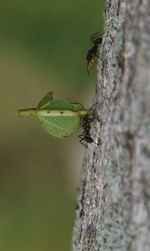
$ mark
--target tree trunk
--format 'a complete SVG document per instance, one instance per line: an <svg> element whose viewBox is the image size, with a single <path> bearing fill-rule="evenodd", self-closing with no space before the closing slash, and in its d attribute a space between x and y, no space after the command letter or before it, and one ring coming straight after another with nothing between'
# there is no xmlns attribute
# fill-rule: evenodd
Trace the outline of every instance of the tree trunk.
<svg viewBox="0 0 150 251"><path fill-rule="evenodd" d="M81 174L81 182L73 238L72 251L110 251L150 251L150 134L150 0L107 0L105 11L105 23L103 41L100 50L100 58L98 64L98 78L94 103L96 103L95 112L95 120L93 121L91 135L98 144L93 143L89 144L86 153Z"/></svg>

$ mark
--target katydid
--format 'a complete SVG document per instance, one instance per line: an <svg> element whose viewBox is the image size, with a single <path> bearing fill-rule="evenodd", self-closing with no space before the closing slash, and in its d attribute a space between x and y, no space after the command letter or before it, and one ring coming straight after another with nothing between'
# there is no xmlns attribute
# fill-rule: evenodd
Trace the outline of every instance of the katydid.
<svg viewBox="0 0 150 251"><path fill-rule="evenodd" d="M67 137L79 129L82 125L83 118L92 116L92 110L90 109L85 109L83 105L80 103L73 103L68 100L64 99L57 100L53 98L53 92L49 92L41 100L36 108L30 108L19 110L18 111L18 116L33 116L35 115L41 123L41 126L51 135L58 138L63 138Z"/></svg>

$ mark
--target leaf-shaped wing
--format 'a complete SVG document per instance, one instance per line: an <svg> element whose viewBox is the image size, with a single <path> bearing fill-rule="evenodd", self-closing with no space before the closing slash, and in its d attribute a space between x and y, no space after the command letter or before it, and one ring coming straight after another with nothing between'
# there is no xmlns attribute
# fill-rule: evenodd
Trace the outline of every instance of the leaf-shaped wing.
<svg viewBox="0 0 150 251"><path fill-rule="evenodd" d="M68 136L77 130L81 125L81 120L77 113L71 112L70 111L70 116L68 116L68 111L65 112L67 113L66 115L64 110L63 115L61 113L56 116L38 116L39 119L43 128L51 135L58 138L63 138Z"/></svg>
<svg viewBox="0 0 150 251"><path fill-rule="evenodd" d="M53 99L53 92L51 91L47 93L42 99L39 103L37 108L40 109L49 109L50 104Z"/></svg>
<svg viewBox="0 0 150 251"><path fill-rule="evenodd" d="M71 102L65 99L61 99L63 100L52 100L50 104L49 105L49 109L52 110L56 110L60 111L61 110L65 110L72 111L72 106Z"/></svg>

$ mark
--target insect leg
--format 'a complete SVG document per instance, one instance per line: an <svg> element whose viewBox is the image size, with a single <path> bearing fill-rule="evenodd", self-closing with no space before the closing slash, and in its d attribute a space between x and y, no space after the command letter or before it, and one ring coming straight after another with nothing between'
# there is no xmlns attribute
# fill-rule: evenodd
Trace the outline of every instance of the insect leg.
<svg viewBox="0 0 150 251"><path fill-rule="evenodd" d="M96 41L94 40L101 36L100 32L97 32L91 35L91 40L90 38L91 42L92 42Z"/></svg>
<svg viewBox="0 0 150 251"><path fill-rule="evenodd" d="M84 139L86 138L82 138L81 140L80 138L80 143L86 147L87 149L87 144L83 143L82 141L86 140Z"/></svg>
<svg viewBox="0 0 150 251"><path fill-rule="evenodd" d="M81 139L83 139L83 136L85 135L82 134L77 136Z"/></svg>

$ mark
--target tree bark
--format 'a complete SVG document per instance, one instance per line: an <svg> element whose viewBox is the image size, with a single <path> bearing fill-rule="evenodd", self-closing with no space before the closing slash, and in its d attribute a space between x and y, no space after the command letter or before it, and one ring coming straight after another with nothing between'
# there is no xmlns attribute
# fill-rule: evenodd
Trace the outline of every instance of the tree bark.
<svg viewBox="0 0 150 251"><path fill-rule="evenodd" d="M95 118L92 125L91 135L98 144L88 144L81 174L81 182L76 213L76 219L73 236L72 250L75 251L128 251L150 251L150 134L150 0L107 0L105 8L105 23L103 41L100 50L100 58L98 64L98 78L94 103L96 103L95 112Z"/></svg>

